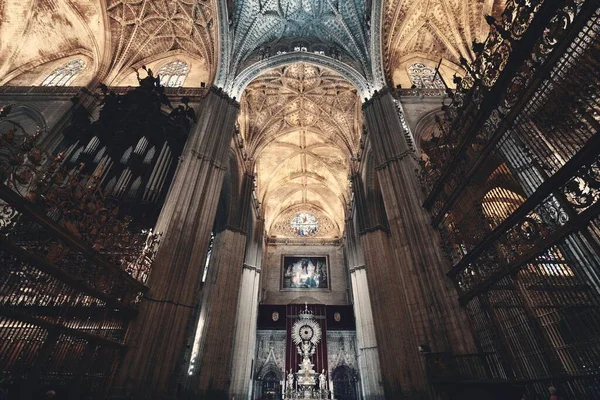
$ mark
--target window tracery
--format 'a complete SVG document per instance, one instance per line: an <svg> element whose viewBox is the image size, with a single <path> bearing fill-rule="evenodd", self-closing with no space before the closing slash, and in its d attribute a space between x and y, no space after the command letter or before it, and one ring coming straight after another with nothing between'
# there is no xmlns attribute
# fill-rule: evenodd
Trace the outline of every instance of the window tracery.
<svg viewBox="0 0 600 400"><path fill-rule="evenodd" d="M169 63L160 68L158 75L160 76L161 84L166 87L181 87L185 80L189 71L189 67L187 63L178 60Z"/></svg>
<svg viewBox="0 0 600 400"><path fill-rule="evenodd" d="M408 74L411 82L416 88L423 89L444 89L445 87L440 77L436 72L436 70L422 63L416 63L408 67Z"/></svg>
<svg viewBox="0 0 600 400"><path fill-rule="evenodd" d="M77 60L72 60L62 66L57 68L42 82L41 86L69 86L78 74L82 72L85 67L85 62L80 59L75 59Z"/></svg>
<svg viewBox="0 0 600 400"><path fill-rule="evenodd" d="M290 220L290 226L297 236L305 237L308 236L312 236L316 234L319 226L317 218L312 213L302 212L295 215L296 216Z"/></svg>

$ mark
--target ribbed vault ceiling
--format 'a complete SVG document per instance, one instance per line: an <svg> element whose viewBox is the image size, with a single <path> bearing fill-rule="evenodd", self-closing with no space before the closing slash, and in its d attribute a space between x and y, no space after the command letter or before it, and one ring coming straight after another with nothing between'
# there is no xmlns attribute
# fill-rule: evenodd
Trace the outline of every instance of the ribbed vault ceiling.
<svg viewBox="0 0 600 400"><path fill-rule="evenodd" d="M125 66L133 65L156 54L163 54L171 51L179 51L198 56L214 69L214 13L211 1L173 0L108 0L107 9L110 19L110 27L113 44L112 64L114 70L118 70Z"/></svg>
<svg viewBox="0 0 600 400"><path fill-rule="evenodd" d="M0 83L6 83L16 76L34 70L39 66L74 55L82 55L91 62L86 65L92 76L96 75L99 80L109 83L120 74L133 72L132 67L139 68L141 64L167 57L181 55L188 56L200 61L210 77L214 76L217 65L215 55L217 22L215 4L210 0L0 0Z"/></svg>
<svg viewBox="0 0 600 400"><path fill-rule="evenodd" d="M366 35L365 0L235 0L233 24L234 37L231 52L231 71L236 71L243 61L253 52L263 46L273 46L280 41L288 39L305 39L322 42L327 50L330 46L337 46L348 54L366 71L370 71L370 61L367 36Z"/></svg>
<svg viewBox="0 0 600 400"><path fill-rule="evenodd" d="M497 15L504 7L505 0L386 0L385 7L383 40L384 46L384 65L389 77L402 61L412 56L416 56L416 61L423 58L436 61L442 58L459 65L461 56L468 60L473 59L472 44L473 40L483 41L489 31L489 27L484 19L484 15Z"/></svg>
<svg viewBox="0 0 600 400"><path fill-rule="evenodd" d="M331 48L341 50L343 60L371 80L373 58L380 54L370 46L381 36L383 64L389 78L408 59L418 62L428 59L430 65L442 58L458 65L460 57L472 58L471 42L483 40L489 29L483 18L485 14L498 15L504 7L505 0L383 0L379 1L361 0L231 0L225 5L214 0L2 0L0 4L0 83L7 83L20 74L31 74L37 67L69 56L84 55L89 61L90 75L110 84L117 78L132 72L132 68L167 57L188 56L198 60L210 78L214 77L219 59L230 77L261 57L269 56L264 49L282 44L294 49L295 43L321 43L327 57L332 57ZM371 16L371 10L382 10L383 17L380 25L378 15ZM227 18L227 7L231 20L220 24L218 18ZM222 43L217 42L219 25L225 31L221 32ZM39 74L48 72L39 68ZM26 84L26 78L17 84Z"/></svg>
<svg viewBox="0 0 600 400"><path fill-rule="evenodd" d="M359 147L360 103L355 88L333 71L303 63L298 63L266 72L248 86L242 98L241 126L246 146L256 160L258 195L262 205L268 232L274 226L283 227L288 219L290 210L307 211L322 214L322 218L333 222L335 228L329 231L328 236L336 236L342 233L345 209L348 199L348 174L350 161L357 153ZM282 224L277 223L280 218L287 220Z"/></svg>
<svg viewBox="0 0 600 400"><path fill-rule="evenodd" d="M130 74L142 64L170 57L189 57L208 70L207 76L214 77L219 62L231 81L240 70L255 62L258 54L263 58L272 56L264 48L280 45L294 46L295 41L321 44L323 49L340 48L345 61L365 77L365 82L371 80L373 54L377 54L378 35L381 35L383 64L390 80L395 71L406 67L406 60L437 62L441 57L457 65L461 57L472 58L471 42L483 40L489 28L482 17L486 14L499 15L505 0L314 0L231 0L226 3L208 0L4 0L0 4L0 83L39 84L39 77L64 58L82 55L88 60L89 76L88 81L121 82L116 78ZM341 234L348 197L348 165L358 156L361 125L360 103L355 88L333 70L301 62L265 71L245 89L241 105L240 126L248 155L256 160L259 196L269 229L283 226L280 222L298 210L309 210L330 223L325 231L331 236ZM323 51L321 64L334 68L339 65L337 52ZM371 5L376 12L382 8L382 24L377 15L371 16ZM228 13L232 21L219 21ZM20 74L27 78L14 80Z"/></svg>

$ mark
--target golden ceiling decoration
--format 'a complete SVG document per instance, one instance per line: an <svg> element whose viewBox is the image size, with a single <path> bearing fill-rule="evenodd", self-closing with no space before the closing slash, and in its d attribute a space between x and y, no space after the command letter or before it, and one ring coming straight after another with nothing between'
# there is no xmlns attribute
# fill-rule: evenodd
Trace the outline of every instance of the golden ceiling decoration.
<svg viewBox="0 0 600 400"><path fill-rule="evenodd" d="M204 61L212 81L216 67L215 57L217 16L212 0L74 0L0 0L0 85L5 83L20 75L31 73L30 81L26 80L18 84L38 84L44 79L34 74L48 74L47 69L35 69L53 61L77 55L87 58L86 72L101 81L112 83L115 77L132 73L132 67L139 68L141 63L147 63L171 56L184 55Z"/></svg>
<svg viewBox="0 0 600 400"><path fill-rule="evenodd" d="M386 71L390 76L403 60L412 55L424 56L431 60L438 60L442 58L458 65L461 57L472 60L473 54L471 47L473 40L482 41L490 29L484 19L484 15L489 14L495 15L503 8L505 0L390 0L386 4L383 38Z"/></svg>
<svg viewBox="0 0 600 400"><path fill-rule="evenodd" d="M265 216L267 229L276 221L282 220L291 210L304 211L317 209L325 218L334 222L336 228L327 232L341 232L348 195L348 176L350 161L358 152L361 121L360 102L355 88L340 76L332 71L312 65L298 63L266 72L248 86L242 98L242 110L240 118L241 131L250 155L256 159L258 192Z"/></svg>
<svg viewBox="0 0 600 400"><path fill-rule="evenodd" d="M120 69L129 66L154 55L158 55L177 50L202 58L210 68L215 68L214 55L214 42L215 32L214 13L211 0L110 0L107 8L110 19L110 26L114 49L113 60L113 69Z"/></svg>
<svg viewBox="0 0 600 400"><path fill-rule="evenodd" d="M255 152L279 134L299 129L317 130L329 140L339 144L350 153L355 153L358 146L357 128L360 124L360 105L355 88L337 73L327 69L303 63L298 63L268 71L255 80L246 88L242 101L243 111L247 118L246 125L242 123L244 139L251 152Z"/></svg>
<svg viewBox="0 0 600 400"><path fill-rule="evenodd" d="M82 53L95 63L99 63L105 55L104 49L105 39L101 4L96 0L80 0L76 1L66 0L0 0L0 84L4 84L23 73L55 60ZM27 84L40 84L34 80Z"/></svg>

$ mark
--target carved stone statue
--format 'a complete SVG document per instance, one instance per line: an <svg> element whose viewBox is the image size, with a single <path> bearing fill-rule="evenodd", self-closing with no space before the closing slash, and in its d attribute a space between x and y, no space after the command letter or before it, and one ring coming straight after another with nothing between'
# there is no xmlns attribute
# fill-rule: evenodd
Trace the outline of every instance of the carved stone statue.
<svg viewBox="0 0 600 400"><path fill-rule="evenodd" d="M287 376L287 390L289 391L293 390L294 382L294 376L291 368Z"/></svg>
<svg viewBox="0 0 600 400"><path fill-rule="evenodd" d="M325 372L324 368L319 376L319 389L322 391L327 390L327 378Z"/></svg>

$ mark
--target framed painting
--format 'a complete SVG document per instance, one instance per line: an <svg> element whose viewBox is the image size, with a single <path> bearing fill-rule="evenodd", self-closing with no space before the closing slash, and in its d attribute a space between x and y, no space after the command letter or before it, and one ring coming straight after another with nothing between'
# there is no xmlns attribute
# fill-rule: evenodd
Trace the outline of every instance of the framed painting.
<svg viewBox="0 0 600 400"><path fill-rule="evenodd" d="M322 290L330 289L328 256L309 256L283 255L281 269L281 290Z"/></svg>

